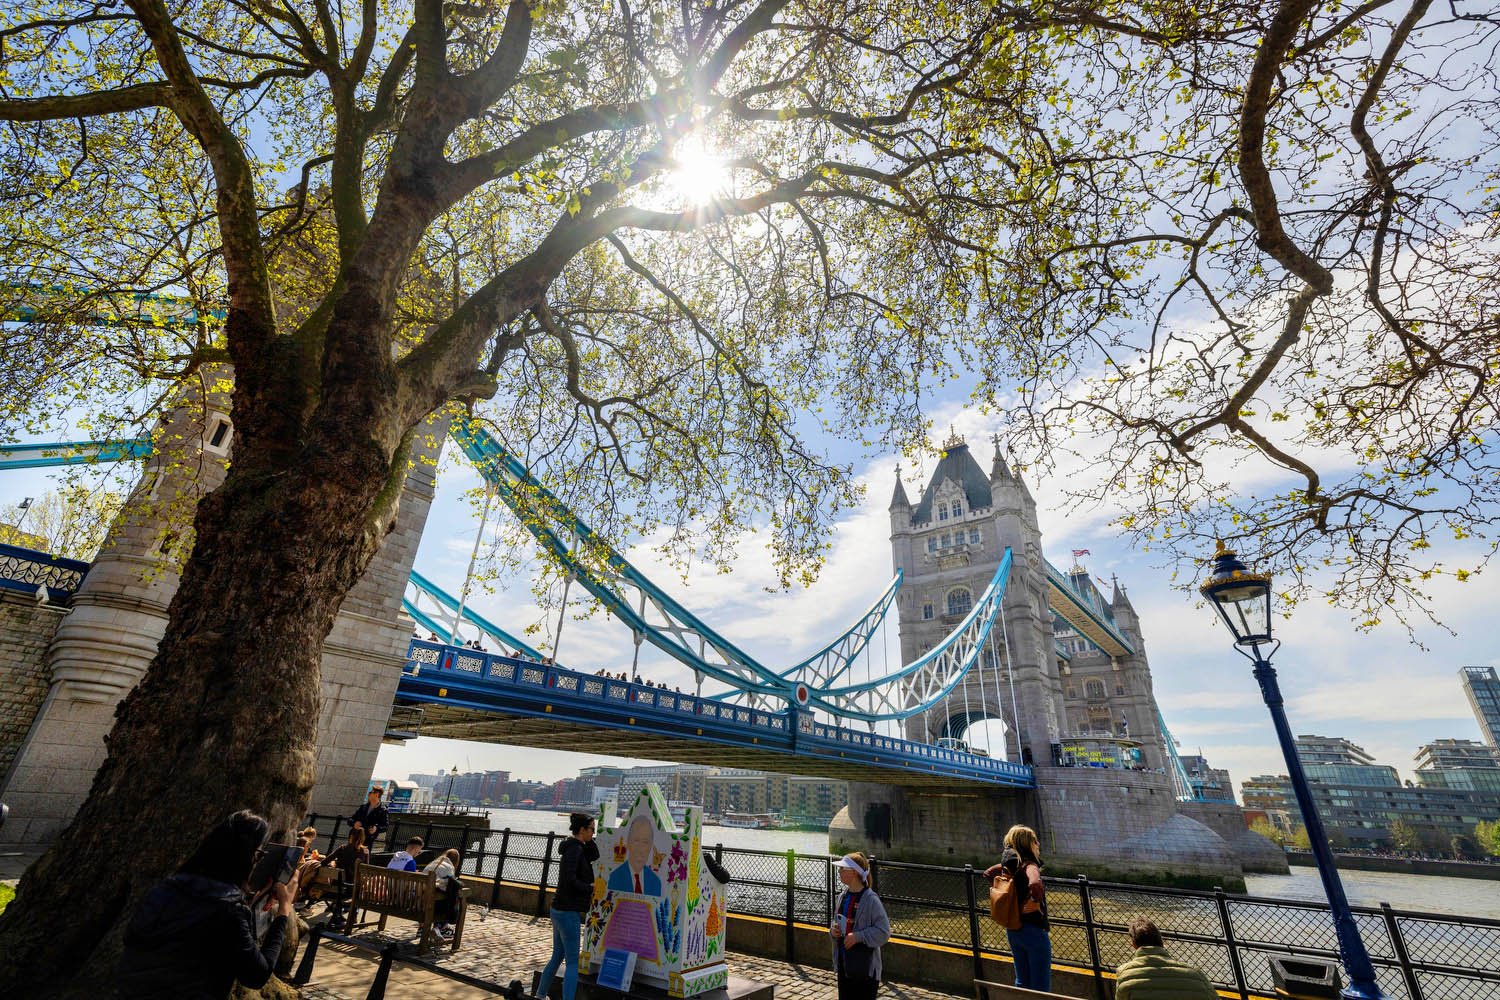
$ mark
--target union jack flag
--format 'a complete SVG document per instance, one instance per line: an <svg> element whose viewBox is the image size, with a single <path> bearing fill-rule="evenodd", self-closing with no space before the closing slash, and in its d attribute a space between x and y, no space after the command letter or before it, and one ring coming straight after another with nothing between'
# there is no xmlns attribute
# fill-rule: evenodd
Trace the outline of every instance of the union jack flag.
<svg viewBox="0 0 1500 1000"><path fill-rule="evenodd" d="M1090 550L1086 549L1076 549L1072 550L1072 554L1075 558L1091 554Z"/></svg>

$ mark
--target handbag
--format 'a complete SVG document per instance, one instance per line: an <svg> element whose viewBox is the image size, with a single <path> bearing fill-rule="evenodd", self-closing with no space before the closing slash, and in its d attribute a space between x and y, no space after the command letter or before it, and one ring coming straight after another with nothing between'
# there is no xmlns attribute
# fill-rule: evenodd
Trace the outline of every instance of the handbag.
<svg viewBox="0 0 1500 1000"><path fill-rule="evenodd" d="M991 920L1008 930L1020 930L1022 926L1021 913L1021 894L1025 885L1024 878L1018 879L1007 870L1002 868L992 881L989 892Z"/></svg>

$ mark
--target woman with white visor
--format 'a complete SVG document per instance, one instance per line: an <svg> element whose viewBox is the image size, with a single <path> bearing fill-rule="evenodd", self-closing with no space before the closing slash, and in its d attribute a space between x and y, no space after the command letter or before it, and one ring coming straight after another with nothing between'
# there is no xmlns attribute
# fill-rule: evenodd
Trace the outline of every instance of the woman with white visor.
<svg viewBox="0 0 1500 1000"><path fill-rule="evenodd" d="M839 1000L873 1000L878 990L882 971L880 947L889 940L891 933L890 923L883 904L869 885L869 862L862 853L854 852L833 862L844 889L838 899L830 931L833 947L833 960L837 978Z"/></svg>

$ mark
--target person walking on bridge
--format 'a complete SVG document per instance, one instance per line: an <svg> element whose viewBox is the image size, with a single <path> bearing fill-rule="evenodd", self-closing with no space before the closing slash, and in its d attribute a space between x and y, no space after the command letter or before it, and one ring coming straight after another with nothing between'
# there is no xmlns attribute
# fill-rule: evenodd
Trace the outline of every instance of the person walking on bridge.
<svg viewBox="0 0 1500 1000"><path fill-rule="evenodd" d="M1050 993L1051 971L1051 947L1037 834L1031 828L1018 824L1011 827L1004 839L1004 851L1000 862L986 870L985 877L992 880L1004 869L1019 886L1024 886L1020 930L1005 930L1012 956L1017 987Z"/></svg>
<svg viewBox="0 0 1500 1000"><path fill-rule="evenodd" d="M1218 994L1202 972L1196 968L1173 958L1165 947L1160 931L1150 919L1138 915L1128 924L1128 932L1136 954L1117 968L1115 1000L1216 1000Z"/></svg>

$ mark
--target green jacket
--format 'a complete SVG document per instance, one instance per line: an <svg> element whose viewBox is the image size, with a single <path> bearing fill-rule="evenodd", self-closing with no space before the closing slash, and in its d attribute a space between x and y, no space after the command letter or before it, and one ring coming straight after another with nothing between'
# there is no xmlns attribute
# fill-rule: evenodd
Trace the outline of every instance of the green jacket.
<svg viewBox="0 0 1500 1000"><path fill-rule="evenodd" d="M1217 1000L1218 994L1200 970L1173 959L1165 948L1149 946L1136 949L1134 956L1117 968L1115 1000Z"/></svg>

